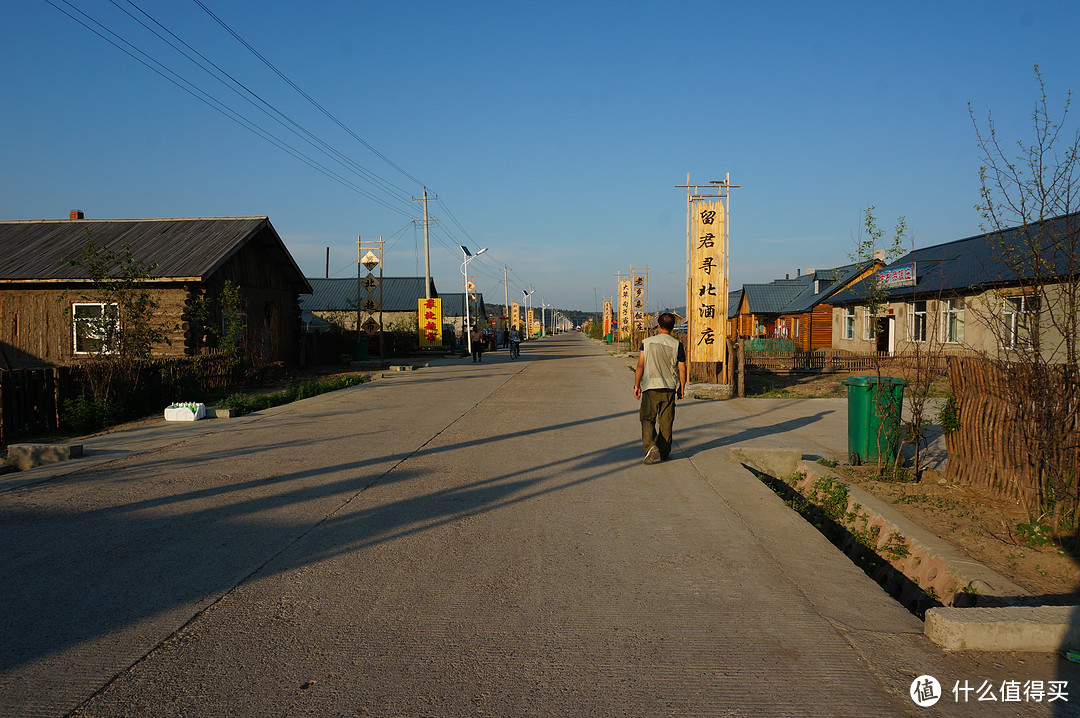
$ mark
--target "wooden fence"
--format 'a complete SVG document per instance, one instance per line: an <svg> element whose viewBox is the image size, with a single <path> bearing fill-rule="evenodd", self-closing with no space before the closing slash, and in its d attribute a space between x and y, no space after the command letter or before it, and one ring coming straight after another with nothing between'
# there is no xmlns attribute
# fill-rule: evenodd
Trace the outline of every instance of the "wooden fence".
<svg viewBox="0 0 1080 718"><path fill-rule="evenodd" d="M59 427L61 401L69 395L71 374L69 366L44 368L0 371L0 444L6 444L9 437L54 431Z"/></svg>
<svg viewBox="0 0 1080 718"><path fill-rule="evenodd" d="M855 372L872 371L879 365L887 369L900 368L939 372L944 372L948 367L949 356L978 356L971 351L960 354L939 354L889 353L855 353L829 349L819 349L814 351L764 352L745 351L745 367L749 370L824 372Z"/></svg>
<svg viewBox="0 0 1080 718"><path fill-rule="evenodd" d="M1041 465L1032 444L1041 430L1038 417L1033 415L1033 400L1021 395L1015 375L1024 369L1002 362L976 358L954 357L948 361L951 389L959 407L959 428L945 435L949 459L945 473L959 482L988 488L1007 497L1019 499L1028 507L1037 507L1040 493L1040 474L1077 478L1080 467L1080 423L1077 418L1080 389L1075 376L1069 376L1063 368L1053 368L1054 397L1061 403L1059 416L1070 417L1057 435L1065 438L1053 453L1053 459ZM1075 482L1070 491L1075 494Z"/></svg>
<svg viewBox="0 0 1080 718"><path fill-rule="evenodd" d="M64 401L85 395L87 391L86 367L78 365L0 371L0 445L5 445L17 437L48 433L59 429ZM241 383L245 374L222 355L208 355L191 358L156 359L142 363L139 369L138 395L128 402L128 408L136 412L151 413L177 400L193 400L208 393Z"/></svg>

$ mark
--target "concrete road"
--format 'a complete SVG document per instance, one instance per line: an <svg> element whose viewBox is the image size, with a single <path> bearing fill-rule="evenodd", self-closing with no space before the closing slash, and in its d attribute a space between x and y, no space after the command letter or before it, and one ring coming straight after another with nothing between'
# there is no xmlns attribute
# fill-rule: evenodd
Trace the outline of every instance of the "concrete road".
<svg viewBox="0 0 1080 718"><path fill-rule="evenodd" d="M903 610L746 470L726 458L730 446L799 447L809 454L844 455L844 402L741 400L679 403L673 458L660 465L643 466L630 361L573 334L526 344L517 362L501 352L400 374L249 417L177 427L161 422L133 436L118 432L87 443L90 456L59 469L37 468L0 492L0 537L6 553L0 577L0 716L786 716L1069 715L1070 702L955 702L953 681L1069 680L1053 656L947 656L924 641L920 621ZM947 695L933 708L918 708L907 694L914 678L936 675Z"/></svg>

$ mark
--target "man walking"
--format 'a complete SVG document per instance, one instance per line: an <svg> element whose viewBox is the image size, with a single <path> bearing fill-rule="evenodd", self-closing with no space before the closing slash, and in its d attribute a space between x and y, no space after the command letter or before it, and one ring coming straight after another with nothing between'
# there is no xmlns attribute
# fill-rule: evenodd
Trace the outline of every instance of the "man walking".
<svg viewBox="0 0 1080 718"><path fill-rule="evenodd" d="M687 367L685 350L681 342L670 334L677 320L673 314L665 312L658 317L657 334L645 339L642 345L635 374L634 396L640 399L639 416L641 423L643 445L646 452L644 464L652 464L667 459L671 450L676 398L683 399L687 375Z"/></svg>

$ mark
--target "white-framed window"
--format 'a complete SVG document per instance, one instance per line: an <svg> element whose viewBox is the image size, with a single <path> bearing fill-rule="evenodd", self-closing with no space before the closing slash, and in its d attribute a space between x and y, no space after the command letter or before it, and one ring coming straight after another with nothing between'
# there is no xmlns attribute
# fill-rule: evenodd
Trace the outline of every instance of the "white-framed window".
<svg viewBox="0 0 1080 718"><path fill-rule="evenodd" d="M843 339L855 339L855 326L856 322L855 315L855 307L845 307L843 310Z"/></svg>
<svg viewBox="0 0 1080 718"><path fill-rule="evenodd" d="M964 343L964 300L960 298L942 300L942 341L948 343Z"/></svg>
<svg viewBox="0 0 1080 718"><path fill-rule="evenodd" d="M800 318L797 317L793 319L793 338L800 338Z"/></svg>
<svg viewBox="0 0 1080 718"><path fill-rule="evenodd" d="M118 305L114 303L72 303L73 352L78 355L111 353L117 350L120 332Z"/></svg>
<svg viewBox="0 0 1080 718"><path fill-rule="evenodd" d="M1008 348L1022 347L1029 348L1033 346L1037 337L1038 329L1039 297L1035 295L1023 295L1005 298L1003 310L1003 341Z"/></svg>
<svg viewBox="0 0 1080 718"><path fill-rule="evenodd" d="M863 314L864 320L864 326L863 339L868 341L876 339L877 331L878 317L865 308Z"/></svg>
<svg viewBox="0 0 1080 718"><path fill-rule="evenodd" d="M909 341L920 343L926 342L927 314L927 302L923 300L908 304L908 335Z"/></svg>

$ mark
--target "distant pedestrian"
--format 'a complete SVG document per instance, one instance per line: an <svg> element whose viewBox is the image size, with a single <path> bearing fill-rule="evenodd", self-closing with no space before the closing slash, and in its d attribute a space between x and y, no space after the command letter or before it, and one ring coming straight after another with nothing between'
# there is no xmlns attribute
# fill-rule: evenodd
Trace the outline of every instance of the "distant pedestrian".
<svg viewBox="0 0 1080 718"><path fill-rule="evenodd" d="M478 325L473 327L470 334L470 339L473 362L482 362L482 357L484 345L484 336Z"/></svg>
<svg viewBox="0 0 1080 718"><path fill-rule="evenodd" d="M657 334L645 339L641 347L635 375L634 394L640 401L639 417L641 422L642 440L646 455L643 463L652 464L667 459L671 451L676 399L683 399L687 375L687 367L685 350L681 342L670 334L677 320L673 314L666 312L658 317Z"/></svg>
<svg viewBox="0 0 1080 718"><path fill-rule="evenodd" d="M520 347L521 337L520 332L516 327L509 330L508 334L510 343L510 355L513 360L520 356Z"/></svg>

